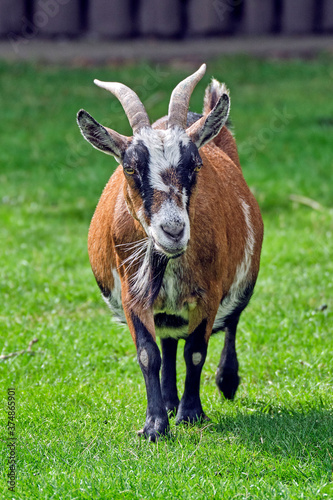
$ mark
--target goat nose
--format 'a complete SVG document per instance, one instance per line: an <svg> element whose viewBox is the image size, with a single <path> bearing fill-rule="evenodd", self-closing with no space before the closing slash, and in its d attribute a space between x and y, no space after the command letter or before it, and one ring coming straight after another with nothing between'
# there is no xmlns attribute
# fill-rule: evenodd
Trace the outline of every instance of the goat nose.
<svg viewBox="0 0 333 500"><path fill-rule="evenodd" d="M161 227L164 233L171 239L175 241L179 241L182 237L184 234L185 228L185 224L186 223L182 222L181 223L173 224L162 224Z"/></svg>

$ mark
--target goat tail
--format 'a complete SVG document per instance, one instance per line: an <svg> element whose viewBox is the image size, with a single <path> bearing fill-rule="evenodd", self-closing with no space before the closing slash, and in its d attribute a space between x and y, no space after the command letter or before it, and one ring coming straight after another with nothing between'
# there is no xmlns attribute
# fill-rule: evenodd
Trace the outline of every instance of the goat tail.
<svg viewBox="0 0 333 500"><path fill-rule="evenodd" d="M203 115L206 116L214 107L218 101L221 95L225 93L229 95L229 91L224 83L220 83L220 82L213 78L211 82L207 87L205 91L203 110Z"/></svg>

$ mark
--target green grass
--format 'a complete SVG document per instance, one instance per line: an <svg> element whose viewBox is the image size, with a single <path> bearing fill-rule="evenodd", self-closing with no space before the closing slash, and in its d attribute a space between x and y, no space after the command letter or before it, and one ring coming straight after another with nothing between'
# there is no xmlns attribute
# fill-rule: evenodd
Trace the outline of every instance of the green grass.
<svg viewBox="0 0 333 500"><path fill-rule="evenodd" d="M225 58L208 64L207 75L192 96L191 109L200 111L204 89L211 75L226 81L231 91L233 121L245 175L262 208L265 225L265 235L260 276L252 302L243 315L239 326L238 351L242 382L234 402L223 401L215 386L214 375L223 342L222 336L212 337L202 379L202 402L211 420L210 424L176 428L171 421L171 438L152 445L137 437L136 433L144 424L146 399L144 384L128 328L113 324L101 299L89 265L86 246L87 228L101 192L116 163L112 159L97 152L82 140L75 122L75 112L83 106L98 120L126 135L131 131L121 107L111 95L92 85L92 78L123 81L139 92L153 120L165 114L172 87L192 70L142 64L135 66L79 69L0 64L1 105L0 194L1 287L0 342L2 355L25 348L34 337L36 356L26 354L0 362L1 398L1 486L4 498L27 499L131 499L142 498L185 499L333 499L333 358L332 354L333 308L333 172L332 155L333 133L333 59L325 56L313 61L262 61L245 57ZM7 491L7 387L16 387L17 480L15 494ZM321 211L291 200L291 195L305 196L320 203ZM178 367L179 388L183 387L185 372L180 348Z"/></svg>

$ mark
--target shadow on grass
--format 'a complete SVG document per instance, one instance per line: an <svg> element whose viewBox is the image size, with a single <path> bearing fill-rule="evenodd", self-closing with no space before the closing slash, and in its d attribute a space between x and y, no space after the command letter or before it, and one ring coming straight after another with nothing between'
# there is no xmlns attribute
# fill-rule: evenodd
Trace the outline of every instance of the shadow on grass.
<svg viewBox="0 0 333 500"><path fill-rule="evenodd" d="M212 423L207 428L207 432L224 436L228 440L244 445L250 450L258 450L271 456L284 458L293 457L297 459L301 457L324 462L330 476L333 469L333 409L322 407L311 408L303 407L293 409L280 405L253 404L251 412L237 414L233 416L220 414L214 416Z"/></svg>

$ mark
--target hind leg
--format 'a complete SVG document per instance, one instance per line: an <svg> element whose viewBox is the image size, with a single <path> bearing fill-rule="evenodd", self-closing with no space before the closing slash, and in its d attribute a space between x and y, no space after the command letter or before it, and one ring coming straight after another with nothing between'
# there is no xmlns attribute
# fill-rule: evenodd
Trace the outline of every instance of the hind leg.
<svg viewBox="0 0 333 500"><path fill-rule="evenodd" d="M227 399L233 399L238 387L240 379L238 375L238 363L236 349L235 345L237 325L239 320L239 316L234 317L227 322L225 329L225 341L216 375L216 384L220 390Z"/></svg>

